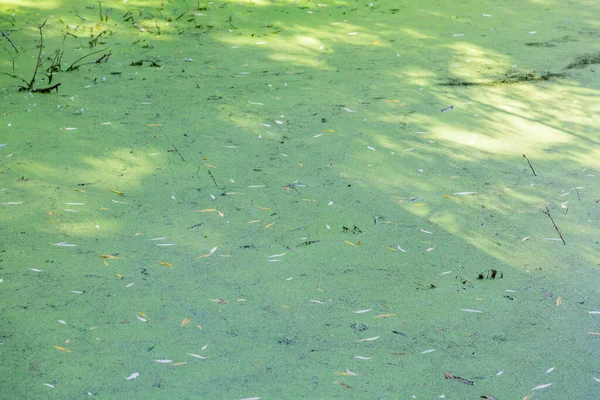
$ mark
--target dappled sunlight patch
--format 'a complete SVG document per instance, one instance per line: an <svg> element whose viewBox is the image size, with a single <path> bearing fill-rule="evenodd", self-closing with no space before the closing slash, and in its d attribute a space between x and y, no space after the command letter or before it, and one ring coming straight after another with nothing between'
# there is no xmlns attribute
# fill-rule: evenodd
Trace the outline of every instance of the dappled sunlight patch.
<svg viewBox="0 0 600 400"><path fill-rule="evenodd" d="M498 195L488 208L498 211L509 213L518 214L528 213L532 208L530 207L539 207L541 203L539 196L535 194L531 186L526 186L522 188L512 187L514 188L504 187L503 192ZM511 199L512 203L506 202L505 198ZM524 206L528 206L530 208L524 208ZM516 204L520 207L515 207Z"/></svg>
<svg viewBox="0 0 600 400"><path fill-rule="evenodd" d="M316 38L307 36L298 35L290 39L298 45L304 47L302 48L313 50L318 49L323 46L322 42Z"/></svg>
<svg viewBox="0 0 600 400"><path fill-rule="evenodd" d="M88 168L77 171L77 179L86 182L92 182L101 181L100 185L108 189L112 189L115 185L119 186L121 190L128 190L137 189L144 178L154 173L159 164L158 163L157 155L149 155L154 152L148 150L146 155L138 150L138 154L131 154L130 150L126 149L114 150L109 157L94 157L88 156L82 158L82 163L86 164Z"/></svg>
<svg viewBox="0 0 600 400"><path fill-rule="evenodd" d="M509 91L501 87L473 89L468 89L465 93L473 104L458 101L452 115L443 118L445 123L441 123L441 119L423 115L414 117L414 121L424 126L428 126L437 137L454 143L459 146L467 146L481 150L487 153L502 154L517 154L525 152L536 157L564 158L570 154L566 151L548 155L547 151L558 146L568 146L574 150L580 150L577 158L580 163L583 157L588 166L596 157L595 147L587 144L597 142L596 138L588 133L590 127L600 123L600 118L594 110L599 107L595 104L581 100L590 94L588 89L557 87L532 87L528 85L511 85ZM457 124L456 113L462 114L462 124ZM557 110L557 103L562 106Z"/></svg>
<svg viewBox="0 0 600 400"><path fill-rule="evenodd" d="M500 110L533 120L559 126L565 123L565 129L570 133L577 133L572 131L572 126L567 124L574 124L579 127L592 126L600 123L600 105L595 99L596 93L593 89L577 86L572 82L570 85L551 84L533 87L529 85L511 85L509 93L505 90L498 87L484 92L479 99ZM557 104L561 107L556 108Z"/></svg>
<svg viewBox="0 0 600 400"><path fill-rule="evenodd" d="M248 137L255 139L275 140L281 137L281 132L285 123L279 119L281 114L262 117L253 111L250 104L248 108L239 106L223 105L219 113L222 120L235 125L232 132L234 137L239 137L240 140L247 140Z"/></svg>
<svg viewBox="0 0 600 400"><path fill-rule="evenodd" d="M45 10L48 9L54 9L60 6L60 1L58 0L43 1L43 2L28 0L3 0L2 6L3 10L15 7L18 13L19 8L26 7Z"/></svg>
<svg viewBox="0 0 600 400"><path fill-rule="evenodd" d="M267 38L237 37L225 37L220 39L232 45L252 46L256 46L264 51L268 51L268 56L271 60L286 62L295 65L307 66L322 69L327 67L322 61L315 60L323 49L324 46L319 39L311 36L298 35L292 36L271 36Z"/></svg>
<svg viewBox="0 0 600 400"><path fill-rule="evenodd" d="M391 77L401 79L405 82L411 85L416 86L414 95L418 94L418 87L426 87L431 85L433 81L438 75L433 70L429 70L422 68L418 68L414 66L409 65L405 65L399 70L395 69L391 69L387 72Z"/></svg>
<svg viewBox="0 0 600 400"><path fill-rule="evenodd" d="M451 74L461 79L472 82L494 80L495 77L505 71L510 70L511 65L511 61L509 57L493 50L484 48L471 42L456 42L446 46L451 50L452 57L448 62L448 69Z"/></svg>
<svg viewBox="0 0 600 400"><path fill-rule="evenodd" d="M426 33L424 31L418 30L414 28L403 28L399 30L404 33L406 35L415 39L424 40L432 40L437 39L437 38Z"/></svg>
<svg viewBox="0 0 600 400"><path fill-rule="evenodd" d="M58 233L64 235L67 237L77 237L72 240L79 240L83 238L93 238L104 237L117 234L120 235L123 229L123 223L117 220L107 220L103 218L95 218L91 217L90 219L94 220L94 223L87 222L69 222L66 218L62 218L61 222L45 228L46 231L54 234ZM89 214L90 210L88 205L87 210L82 210Z"/></svg>
<svg viewBox="0 0 600 400"><path fill-rule="evenodd" d="M512 123L512 129L507 129L500 135L493 137L486 134L484 130L480 133L465 129L449 126L438 126L434 131L439 138L451 142L459 146L467 146L479 149L487 153L498 154L513 154L518 153L524 149L536 151L541 151L549 145L568 142L571 139L567 135L558 130L539 124L531 123L518 118L504 118Z"/></svg>
<svg viewBox="0 0 600 400"><path fill-rule="evenodd" d="M373 46L374 43L381 44L381 39L374 35L353 30L354 26L339 23L321 30L302 26L292 26L286 27L285 31L276 36L260 37L250 37L230 36L218 38L223 42L236 46L255 47L259 50L266 51L269 58L276 61L289 63L293 65L306 66L317 69L331 69L323 55L337 52L336 48L342 44L348 44L364 46Z"/></svg>
<svg viewBox="0 0 600 400"><path fill-rule="evenodd" d="M454 113L467 114L468 122L463 125L454 124L455 118L446 118L443 124L439 118L423 115L413 117L414 121L429 128L436 137L462 147L467 146L489 153L498 154L517 154L525 151L537 155L554 146L571 143L575 140L569 133L559 128L560 122L550 122L540 121L533 115L527 115L536 111L525 105L522 101L506 100L500 97L496 100L505 100L500 103L492 102L500 113L488 113L483 111L492 105L489 96L484 103L469 112L469 105L460 105L455 108Z"/></svg>
<svg viewBox="0 0 600 400"><path fill-rule="evenodd" d="M329 69L322 61L315 59L311 59L304 57L298 56L293 54L278 52L280 53L273 53L268 56L272 61L282 62L299 66L311 67L312 68Z"/></svg>

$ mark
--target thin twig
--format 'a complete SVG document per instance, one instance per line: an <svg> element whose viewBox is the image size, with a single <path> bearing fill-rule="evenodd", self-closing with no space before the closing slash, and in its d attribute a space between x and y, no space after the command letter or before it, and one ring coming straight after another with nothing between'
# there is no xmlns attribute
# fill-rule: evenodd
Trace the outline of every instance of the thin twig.
<svg viewBox="0 0 600 400"><path fill-rule="evenodd" d="M527 155L523 154L523 159L524 157L527 161L529 166L532 171L534 176L538 176L537 175L535 171L532 166L532 165L529 160L526 156Z"/></svg>
<svg viewBox="0 0 600 400"><path fill-rule="evenodd" d="M210 170L207 171L209 176L213 181L215 185L215 187L218 187L216 180Z"/></svg>
<svg viewBox="0 0 600 400"><path fill-rule="evenodd" d="M159 129L163 134L169 143L177 153L184 162L186 161L175 145L174 145L164 131L159 125L158 127Z"/></svg>
<svg viewBox="0 0 600 400"><path fill-rule="evenodd" d="M39 67L41 64L41 57L43 50L43 34L42 30L45 25L47 21L47 18L43 23L43 24L38 27L40 35L40 40L39 51L36 63L36 66L31 80L28 84L27 90L32 90L35 83L35 80Z"/></svg>
<svg viewBox="0 0 600 400"><path fill-rule="evenodd" d="M10 43L14 49L15 49L16 53L20 53L19 52L16 46L10 38L4 31L0 30L0 32Z"/></svg>
<svg viewBox="0 0 600 400"><path fill-rule="evenodd" d="M558 233L564 245L566 245L566 243L559 229L555 223L551 215L548 207L546 205L546 211L542 210L543 213L549 216L553 225L555 229Z"/></svg>
<svg viewBox="0 0 600 400"><path fill-rule="evenodd" d="M3 72L3 74L7 75L15 79L17 79L21 81L25 84L27 85L28 83L27 81L20 77L14 74L11 74L7 72ZM20 86L19 92L20 91L24 91L29 90L28 88L24 86Z"/></svg>
<svg viewBox="0 0 600 400"><path fill-rule="evenodd" d="M101 57L94 62L95 63L108 62L109 57L112 55L112 52L108 52L110 53L106 53Z"/></svg>
<svg viewBox="0 0 600 400"><path fill-rule="evenodd" d="M66 72L74 71L75 70L86 64L76 65L79 61L83 60L83 59L95 54L105 51L107 49L100 49L102 50L95 51L91 53L85 55L81 57L71 64L66 70ZM87 63L87 64L91 64L94 62L89 62L91 63Z"/></svg>

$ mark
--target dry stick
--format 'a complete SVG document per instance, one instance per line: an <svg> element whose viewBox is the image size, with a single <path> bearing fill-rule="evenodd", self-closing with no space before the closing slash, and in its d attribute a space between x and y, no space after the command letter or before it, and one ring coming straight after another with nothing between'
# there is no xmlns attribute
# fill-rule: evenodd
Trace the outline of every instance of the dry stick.
<svg viewBox="0 0 600 400"><path fill-rule="evenodd" d="M546 211L541 210L544 214L548 215L551 220L553 225L555 229L558 233L564 245L566 245L566 243L559 229L555 223L553 219L547 206L546 207Z"/></svg>
<svg viewBox="0 0 600 400"><path fill-rule="evenodd" d="M85 64L76 65L78 62L92 55L105 51L107 49L101 49L85 55L81 57L71 64L66 70L66 72L74 71L80 67ZM94 63L98 63L97 59ZM101 56L101 58L99 60L103 58Z"/></svg>
<svg viewBox="0 0 600 400"><path fill-rule="evenodd" d="M215 187L218 187L216 180L210 170L208 171L207 171L209 176L213 181L215 185Z"/></svg>
<svg viewBox="0 0 600 400"><path fill-rule="evenodd" d="M60 87L62 83L58 83L49 87L43 88L36 88L31 90L32 93L51 93L52 90L56 90L57 93L58 91L59 85Z"/></svg>
<svg viewBox="0 0 600 400"><path fill-rule="evenodd" d="M10 52L9 53L11 60L13 75L15 71L15 61L16 57L17 57L23 53L19 53L19 52L16 46L12 41L10 38L4 31L0 30L0 32L10 43L15 50L17 54L14 58ZM27 82L23 80L26 84ZM17 78L17 79L21 79L22 80L21 78Z"/></svg>
<svg viewBox="0 0 600 400"><path fill-rule="evenodd" d="M112 52L108 52L110 53L105 53L102 57L98 58L94 63L108 62L109 57L112 55Z"/></svg>
<svg viewBox="0 0 600 400"><path fill-rule="evenodd" d="M0 30L0 32L10 43L14 49L15 49L16 53L20 53L19 52L16 46L10 38L4 31Z"/></svg>
<svg viewBox="0 0 600 400"><path fill-rule="evenodd" d="M24 91L28 91L40 93L49 93L53 90L56 90L58 93L58 87L62 84L60 83L56 84L52 86L46 88L42 88L34 89L35 81L36 76L39 68L43 63L41 57L43 50L43 28L47 22L47 18L43 23L43 24L38 27L40 36L40 40L39 51L37 59L36 64L31 81L28 83L20 78L18 78L27 84L27 86L19 86L19 92Z"/></svg>
<svg viewBox="0 0 600 400"><path fill-rule="evenodd" d="M43 50L43 34L42 30L45 25L47 21L47 19L46 19L41 26L38 27L40 35L40 43L38 56L35 69L31 80L28 85L27 90L29 90L33 89L37 72L41 63L40 61Z"/></svg>
<svg viewBox="0 0 600 400"><path fill-rule="evenodd" d="M171 141L164 131L159 125L158 127L159 129L163 134L169 143L181 158L183 162L184 161L185 163L185 160L181 153L179 151L176 147Z"/></svg>
<svg viewBox="0 0 600 400"><path fill-rule="evenodd" d="M535 171L532 166L532 165L524 153L523 155L523 159L524 157L527 161L529 166L532 171L534 176L538 176L537 175Z"/></svg>

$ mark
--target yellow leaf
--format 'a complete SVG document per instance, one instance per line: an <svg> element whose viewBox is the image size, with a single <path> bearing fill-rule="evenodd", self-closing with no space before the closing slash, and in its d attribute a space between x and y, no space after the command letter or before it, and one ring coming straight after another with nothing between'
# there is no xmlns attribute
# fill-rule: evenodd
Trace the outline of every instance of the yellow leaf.
<svg viewBox="0 0 600 400"><path fill-rule="evenodd" d="M121 196L124 196L125 194L125 193L120 191L114 190L109 190L109 192L111 192Z"/></svg>
<svg viewBox="0 0 600 400"><path fill-rule="evenodd" d="M172 267L172 265L170 263L166 262L160 262L158 263L162 266L168 267Z"/></svg>
<svg viewBox="0 0 600 400"><path fill-rule="evenodd" d="M68 352L66 353L72 352L72 351L66 348L59 346L52 346L56 349L63 352Z"/></svg>
<svg viewBox="0 0 600 400"><path fill-rule="evenodd" d="M205 163L204 165L211 168L218 168L214 165Z"/></svg>
<svg viewBox="0 0 600 400"><path fill-rule="evenodd" d="M103 254L104 255L100 255L99 258L108 259L120 259L120 258L113 255Z"/></svg>
<svg viewBox="0 0 600 400"><path fill-rule="evenodd" d="M191 321L190 318L186 318L181 322L180 327L184 327L186 325Z"/></svg>
<svg viewBox="0 0 600 400"><path fill-rule="evenodd" d="M396 314L390 313L392 314L381 314L373 317L376 318L386 318L398 315Z"/></svg>
<svg viewBox="0 0 600 400"><path fill-rule="evenodd" d="M560 306L562 303L562 298L559 296L556 301L556 306Z"/></svg>

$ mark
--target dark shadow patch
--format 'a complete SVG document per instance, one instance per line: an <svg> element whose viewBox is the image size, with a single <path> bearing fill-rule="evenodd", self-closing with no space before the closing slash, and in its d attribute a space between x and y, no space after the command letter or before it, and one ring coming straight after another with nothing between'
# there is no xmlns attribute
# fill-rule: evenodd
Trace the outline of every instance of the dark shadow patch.
<svg viewBox="0 0 600 400"><path fill-rule="evenodd" d="M450 86L454 87L459 86L492 86L509 85L524 82L530 82L547 81L556 78L562 78L567 75L563 73L556 73L548 71L542 72L512 73L508 73L502 77L494 80L486 81L467 81L456 78L450 78L438 84L438 86Z"/></svg>
<svg viewBox="0 0 600 400"><path fill-rule="evenodd" d="M566 69L579 69L584 68L589 65L600 64L600 52L590 54L586 54L576 57L573 62L566 67Z"/></svg>

